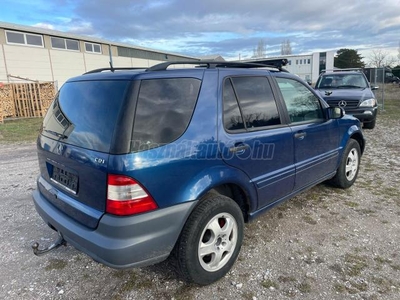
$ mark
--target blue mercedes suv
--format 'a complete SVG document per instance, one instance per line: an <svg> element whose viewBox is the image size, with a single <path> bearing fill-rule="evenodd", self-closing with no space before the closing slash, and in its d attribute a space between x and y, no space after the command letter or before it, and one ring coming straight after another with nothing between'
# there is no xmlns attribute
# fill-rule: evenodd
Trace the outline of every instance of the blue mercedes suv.
<svg viewBox="0 0 400 300"><path fill-rule="evenodd" d="M356 180L365 143L359 120L346 114L338 107L331 107L302 80L278 67L261 64L224 62L197 62L197 67L190 69L191 62L167 62L145 69L99 69L68 80L61 88L45 117L37 142L40 171L33 197L36 210L47 224L59 233L59 240L47 249L40 249L38 244L32 246L36 254L42 254L62 244L71 244L97 261L114 268L138 267L156 263L171 257L184 280L202 285L210 284L224 276L231 268L239 253L243 238L244 224L274 206L323 181L328 181L341 188L349 188Z"/></svg>

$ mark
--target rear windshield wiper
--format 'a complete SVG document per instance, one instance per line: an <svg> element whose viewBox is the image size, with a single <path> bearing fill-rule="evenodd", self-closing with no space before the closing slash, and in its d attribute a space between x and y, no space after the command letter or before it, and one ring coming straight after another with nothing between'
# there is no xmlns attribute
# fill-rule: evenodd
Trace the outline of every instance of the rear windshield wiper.
<svg viewBox="0 0 400 300"><path fill-rule="evenodd" d="M45 129L44 131L48 133L58 137L59 138L63 139L67 139L69 137L63 134L57 133L57 132Z"/></svg>

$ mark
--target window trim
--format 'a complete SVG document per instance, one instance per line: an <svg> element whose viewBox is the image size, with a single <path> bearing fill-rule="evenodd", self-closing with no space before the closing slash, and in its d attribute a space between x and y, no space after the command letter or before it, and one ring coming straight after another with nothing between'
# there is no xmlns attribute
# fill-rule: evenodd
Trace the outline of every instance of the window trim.
<svg viewBox="0 0 400 300"><path fill-rule="evenodd" d="M89 42L84 42L84 46L85 50L86 53L97 54L103 54L102 52L102 48L101 44ZM100 52L98 52L94 51L94 46L96 45L100 47ZM93 51L92 49L92 51L88 51L86 48L86 46L87 44L92 46Z"/></svg>
<svg viewBox="0 0 400 300"><path fill-rule="evenodd" d="M33 47L40 48L44 48L44 42L43 35L31 33L18 31L10 30L5 30L6 43L10 45L15 45ZM22 34L24 38L24 44L18 43L9 42L7 34L8 32L13 33ZM27 41L27 35L36 36L41 38L42 45L38 45L28 44Z"/></svg>
<svg viewBox="0 0 400 300"><path fill-rule="evenodd" d="M71 39L60 37L54 36L50 36L50 39L51 49L58 50L68 51L77 52L81 52L81 49L79 40ZM64 44L65 48L61 48L53 47L52 39L54 38L58 39L62 39L64 42ZM79 50L73 49L68 49L67 46L67 40L73 41L77 42Z"/></svg>

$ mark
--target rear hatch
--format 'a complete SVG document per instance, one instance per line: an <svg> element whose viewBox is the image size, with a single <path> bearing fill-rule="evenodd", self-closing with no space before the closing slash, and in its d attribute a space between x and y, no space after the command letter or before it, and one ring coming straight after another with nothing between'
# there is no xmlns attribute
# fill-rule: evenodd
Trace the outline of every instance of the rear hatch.
<svg viewBox="0 0 400 300"><path fill-rule="evenodd" d="M130 86L131 80L93 80L91 81L71 81L64 84L45 116L41 132L38 139L38 156L41 175L38 181L38 187L41 193L54 205L72 218L90 228L95 228L105 209L107 193L107 168L108 158L112 151L111 146L120 125L120 115L125 110L124 103Z"/></svg>

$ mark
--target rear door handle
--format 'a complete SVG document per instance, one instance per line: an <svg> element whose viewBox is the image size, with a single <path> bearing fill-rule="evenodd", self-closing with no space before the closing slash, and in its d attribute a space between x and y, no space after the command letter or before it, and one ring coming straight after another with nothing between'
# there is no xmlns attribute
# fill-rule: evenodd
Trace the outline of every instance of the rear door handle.
<svg viewBox="0 0 400 300"><path fill-rule="evenodd" d="M238 143L240 144L237 144L233 147L229 148L229 151L232 153L236 153L240 154L244 152L244 151L250 147L249 145L242 143Z"/></svg>
<svg viewBox="0 0 400 300"><path fill-rule="evenodd" d="M306 137L307 133L305 132L299 132L295 133L294 137L297 139L302 140Z"/></svg>

